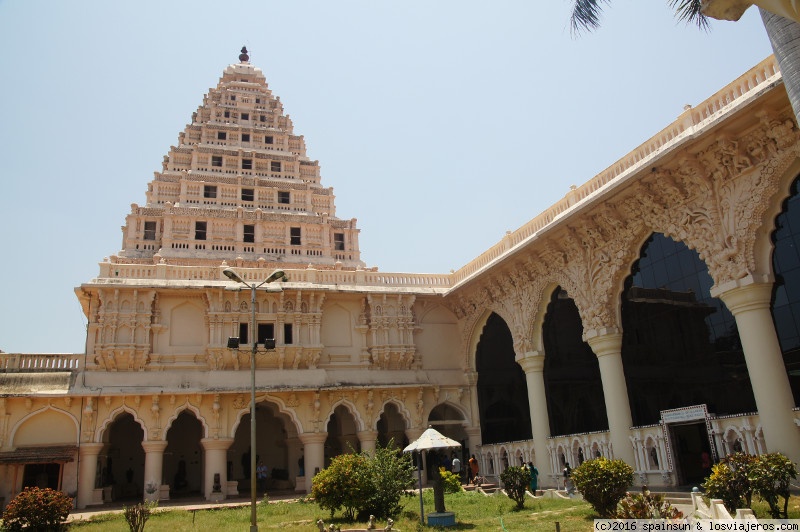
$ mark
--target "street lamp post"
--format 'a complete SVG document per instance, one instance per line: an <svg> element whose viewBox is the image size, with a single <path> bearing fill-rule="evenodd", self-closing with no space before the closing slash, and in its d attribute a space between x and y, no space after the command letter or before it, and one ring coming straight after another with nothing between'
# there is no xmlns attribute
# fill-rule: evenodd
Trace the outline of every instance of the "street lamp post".
<svg viewBox="0 0 800 532"><path fill-rule="evenodd" d="M257 493L256 464L256 420L255 381L255 369L257 345L256 304L256 290L263 285L280 280L284 281L289 280L283 270L276 270L260 283L248 283L231 268L223 269L223 274L230 279L246 286L251 289L251 339L252 345L250 365L250 386L251 390L250 421L250 443L251 519L250 532L258 532L256 499Z"/></svg>

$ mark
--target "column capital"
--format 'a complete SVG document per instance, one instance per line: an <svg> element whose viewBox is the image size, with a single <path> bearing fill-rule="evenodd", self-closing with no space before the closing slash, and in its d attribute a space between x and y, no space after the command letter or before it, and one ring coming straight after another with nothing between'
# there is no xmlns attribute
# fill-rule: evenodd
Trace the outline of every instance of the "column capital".
<svg viewBox="0 0 800 532"><path fill-rule="evenodd" d="M104 443L81 443L79 446L79 452L81 457L97 456L106 444Z"/></svg>
<svg viewBox="0 0 800 532"><path fill-rule="evenodd" d="M378 430L366 430L362 431L358 431L357 434L359 441L363 442L366 441L373 441L377 440L378 434Z"/></svg>
<svg viewBox="0 0 800 532"><path fill-rule="evenodd" d="M515 360L521 367L526 374L543 371L544 361L544 355L539 353L539 351L528 351L519 356L515 357Z"/></svg>
<svg viewBox="0 0 800 532"><path fill-rule="evenodd" d="M616 331L600 335L588 336L587 334L586 341L592 349L595 354L598 358L603 356L617 354L618 356L621 352L622 342L622 333Z"/></svg>
<svg viewBox="0 0 800 532"><path fill-rule="evenodd" d="M711 290L713 296L718 297L724 302L733 315L747 311L768 308L771 302L773 287L773 283L756 283L740 286L735 286L726 290Z"/></svg>
<svg viewBox="0 0 800 532"><path fill-rule="evenodd" d="M204 450L208 451L211 450L226 450L233 444L234 440L233 438L202 438L200 442Z"/></svg>
<svg viewBox="0 0 800 532"><path fill-rule="evenodd" d="M297 435L304 445L316 444L324 444L328 436L327 432L309 432Z"/></svg>
<svg viewBox="0 0 800 532"><path fill-rule="evenodd" d="M164 440L151 440L147 441L142 441L141 445L146 453L155 452L159 452L163 453L168 444L168 442Z"/></svg>

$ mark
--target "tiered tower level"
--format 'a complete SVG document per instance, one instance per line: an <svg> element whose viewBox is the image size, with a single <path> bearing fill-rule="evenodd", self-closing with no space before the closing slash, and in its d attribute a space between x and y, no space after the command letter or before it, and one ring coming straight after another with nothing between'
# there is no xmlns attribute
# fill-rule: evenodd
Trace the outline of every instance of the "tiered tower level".
<svg viewBox="0 0 800 532"><path fill-rule="evenodd" d="M304 137L294 133L292 121L284 112L280 98L273 95L261 70L251 65L244 47L238 62L226 68L216 88L211 88L190 122L179 136L178 146L172 146L148 186L146 206L132 205L123 230L123 248L113 262L138 264L166 261L172 264L199 266L219 265L221 261L234 261L241 266L268 267L273 263L286 267L312 265L319 269L360 269L365 265L360 259L356 219L344 220L336 218L333 189L321 186L319 162L307 158Z"/></svg>

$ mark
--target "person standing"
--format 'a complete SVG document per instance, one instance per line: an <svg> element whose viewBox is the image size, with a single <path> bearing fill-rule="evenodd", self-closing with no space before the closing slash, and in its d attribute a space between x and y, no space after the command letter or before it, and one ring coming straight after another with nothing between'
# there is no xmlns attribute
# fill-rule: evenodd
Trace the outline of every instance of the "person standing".
<svg viewBox="0 0 800 532"><path fill-rule="evenodd" d="M469 467L468 471L469 477L469 482L474 483L479 471L479 466L474 454L470 458L468 462Z"/></svg>
<svg viewBox="0 0 800 532"><path fill-rule="evenodd" d="M256 469L256 474L258 483L262 491L266 492L267 477L268 473L268 469L264 462L260 461Z"/></svg>
<svg viewBox="0 0 800 532"><path fill-rule="evenodd" d="M461 463L458 457L455 453L453 453L452 464L452 473L454 473L459 478L459 482L462 482L461 473Z"/></svg>
<svg viewBox="0 0 800 532"><path fill-rule="evenodd" d="M530 476L530 490L531 494L535 496L538 488L538 474L539 474L538 470L532 462L528 462L528 468Z"/></svg>

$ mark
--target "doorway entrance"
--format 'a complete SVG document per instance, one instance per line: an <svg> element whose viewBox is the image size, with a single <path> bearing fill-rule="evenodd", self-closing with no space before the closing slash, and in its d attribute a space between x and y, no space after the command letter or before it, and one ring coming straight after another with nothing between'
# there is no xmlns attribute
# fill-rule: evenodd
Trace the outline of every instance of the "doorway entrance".
<svg viewBox="0 0 800 532"><path fill-rule="evenodd" d="M670 439L678 485L698 485L705 481L705 477L710 473L711 459L711 450L706 423L703 421L699 422L669 425Z"/></svg>

